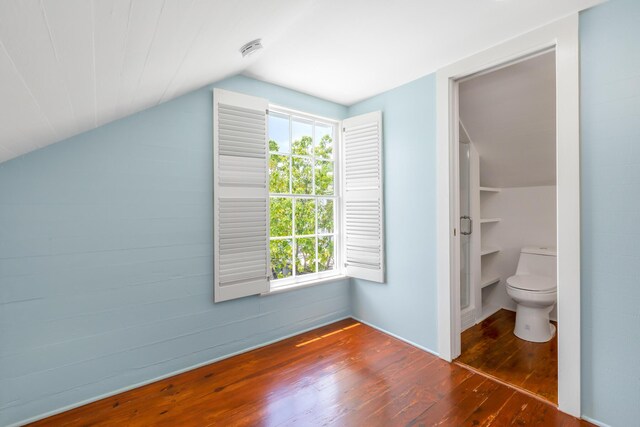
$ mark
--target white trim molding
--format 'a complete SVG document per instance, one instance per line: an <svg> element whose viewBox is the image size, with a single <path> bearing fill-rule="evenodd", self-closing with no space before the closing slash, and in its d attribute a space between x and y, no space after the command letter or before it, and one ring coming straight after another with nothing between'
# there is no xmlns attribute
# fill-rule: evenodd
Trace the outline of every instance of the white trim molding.
<svg viewBox="0 0 640 427"><path fill-rule="evenodd" d="M558 323L560 331L558 342L558 387L559 409L577 417L581 416L580 293L580 175L579 150L579 17L575 14L520 36L448 66L437 72L437 235L438 331L438 351L443 359L450 361L460 354L460 307L454 303L459 300L458 236L454 236L459 208L455 190L457 185L457 120L458 112L457 83L465 77L495 69L552 49L556 51L557 155L557 179Z"/></svg>
<svg viewBox="0 0 640 427"><path fill-rule="evenodd" d="M421 350L431 354L435 356L440 357L438 353L426 347L416 343L401 336L394 333L388 331L383 328L379 327L374 324L370 323L352 315L351 318L359 322L379 331L394 338L406 343Z"/></svg>
<svg viewBox="0 0 640 427"><path fill-rule="evenodd" d="M612 427L609 425L593 419L587 416L582 416L582 419L591 423L599 427Z"/></svg>

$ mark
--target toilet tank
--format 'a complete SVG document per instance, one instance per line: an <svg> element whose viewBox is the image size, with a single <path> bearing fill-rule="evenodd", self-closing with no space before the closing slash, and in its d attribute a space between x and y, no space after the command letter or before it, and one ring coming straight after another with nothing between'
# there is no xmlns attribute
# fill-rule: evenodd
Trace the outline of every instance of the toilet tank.
<svg viewBox="0 0 640 427"><path fill-rule="evenodd" d="M516 275L538 275L557 279L557 253L555 247L524 247L521 251L518 264L517 266Z"/></svg>

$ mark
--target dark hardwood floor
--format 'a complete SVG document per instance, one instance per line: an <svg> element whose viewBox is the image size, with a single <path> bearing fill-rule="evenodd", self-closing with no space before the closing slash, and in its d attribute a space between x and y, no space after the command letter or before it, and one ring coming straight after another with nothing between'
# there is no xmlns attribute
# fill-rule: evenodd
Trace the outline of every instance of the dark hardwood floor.
<svg viewBox="0 0 640 427"><path fill-rule="evenodd" d="M515 390L462 367L449 363L367 326L349 319L179 375L74 409L38 422L33 425L62 426L307 426L324 425L357 426L496 426L513 425L568 426L591 425L560 412L552 405Z"/></svg>
<svg viewBox="0 0 640 427"><path fill-rule="evenodd" d="M462 354L455 362L465 365L523 389L557 404L558 365L557 352L557 334L548 343L533 343L519 339L513 333L515 322L515 313L507 310L500 310L489 318L462 333Z"/></svg>

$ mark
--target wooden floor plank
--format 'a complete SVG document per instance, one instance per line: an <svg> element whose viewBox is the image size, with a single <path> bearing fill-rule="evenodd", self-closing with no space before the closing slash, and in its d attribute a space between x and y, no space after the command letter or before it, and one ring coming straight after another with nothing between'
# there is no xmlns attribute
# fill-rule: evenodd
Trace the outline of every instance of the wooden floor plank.
<svg viewBox="0 0 640 427"><path fill-rule="evenodd" d="M509 388L494 380L447 362L374 329L349 319L304 334L59 414L31 425L53 426L257 426L338 425L343 426L430 426L434 425L461 426L543 425L548 426L573 426L589 424L561 413L554 406ZM502 313L484 324L494 332L505 329L510 315ZM483 331L474 331L473 345L483 349ZM545 372L535 372L528 377L545 378ZM497 335L490 338L497 341L501 336Z"/></svg>
<svg viewBox="0 0 640 427"><path fill-rule="evenodd" d="M410 426L417 426L429 424L440 425L459 425L460 420L456 423L455 418L461 416L463 420L477 407L479 403L473 401L480 389L484 391L487 384L494 387L498 384L492 382L481 376L473 374L460 384L454 388L436 404L429 407L407 425Z"/></svg>
<svg viewBox="0 0 640 427"><path fill-rule="evenodd" d="M484 321L468 329L462 333L461 339L463 352L456 362L492 376L505 382L524 389L553 403L557 403L557 363L557 334L547 343L534 343L523 340L515 336L513 332L515 325L515 313L507 310L501 310Z"/></svg>
<svg viewBox="0 0 640 427"><path fill-rule="evenodd" d="M437 402L428 393L428 389L425 385L425 379L434 379L434 374L438 371L437 360L423 352L418 352L419 357L410 365L403 368L411 371L414 375L398 375L391 379L379 379L385 382L384 386L379 393L366 397L367 400L354 411L347 413L340 420L342 424L353 425L357 420L365 425L377 425L380 420L387 420L399 415L401 411L407 407L407 402L417 402L423 409L425 404ZM370 414L364 421L359 414Z"/></svg>
<svg viewBox="0 0 640 427"><path fill-rule="evenodd" d="M485 400L478 405L474 410L460 425L486 426L491 425L492 421L517 391L503 385L499 385L487 396Z"/></svg>

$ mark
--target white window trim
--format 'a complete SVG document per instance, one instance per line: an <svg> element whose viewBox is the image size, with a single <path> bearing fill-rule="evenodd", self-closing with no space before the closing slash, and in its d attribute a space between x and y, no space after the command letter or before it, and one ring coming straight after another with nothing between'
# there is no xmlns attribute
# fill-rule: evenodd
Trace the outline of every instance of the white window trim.
<svg viewBox="0 0 640 427"><path fill-rule="evenodd" d="M261 295L269 295L316 285L333 282L347 278L344 273L343 260L342 262L343 250L342 213L343 194L342 196L341 153L342 148L341 139L341 121L280 106L273 104L269 104L269 113L277 113L296 117L306 120L323 122L334 126L334 196L327 196L334 200L334 232L327 235L333 235L335 255L334 270L314 273L290 278L286 278L270 281L269 291ZM292 194L283 194L282 197L290 197ZM318 196L310 196L310 198L318 198ZM269 193L270 198L273 193ZM304 198L304 194L299 197Z"/></svg>
<svg viewBox="0 0 640 427"><path fill-rule="evenodd" d="M263 296L271 295L285 292L295 290L297 290L327 283L332 283L350 278L343 273L337 273L326 277L320 278L316 278L305 281L301 281L287 285L283 285L271 288L268 292L261 294Z"/></svg>

